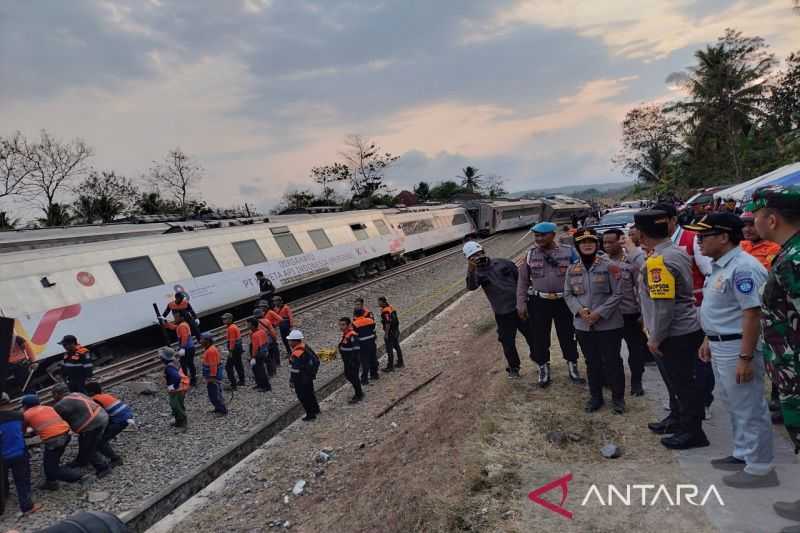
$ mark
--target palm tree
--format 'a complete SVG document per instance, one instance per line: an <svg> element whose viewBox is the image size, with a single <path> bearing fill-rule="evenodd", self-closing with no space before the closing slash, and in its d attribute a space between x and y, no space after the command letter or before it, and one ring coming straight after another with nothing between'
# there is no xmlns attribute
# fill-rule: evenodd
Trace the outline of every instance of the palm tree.
<svg viewBox="0 0 800 533"><path fill-rule="evenodd" d="M470 192L475 192L481 189L482 175L479 174L479 168L468 166L462 169L462 174L460 177L462 187Z"/></svg>

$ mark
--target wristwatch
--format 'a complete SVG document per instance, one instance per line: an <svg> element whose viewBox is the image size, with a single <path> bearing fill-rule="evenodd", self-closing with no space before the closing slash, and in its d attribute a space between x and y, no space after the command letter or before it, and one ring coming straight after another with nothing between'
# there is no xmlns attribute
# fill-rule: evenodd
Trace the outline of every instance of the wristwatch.
<svg viewBox="0 0 800 533"><path fill-rule="evenodd" d="M749 361L753 359L753 354L745 355L747 354L739 354L739 358L746 361Z"/></svg>

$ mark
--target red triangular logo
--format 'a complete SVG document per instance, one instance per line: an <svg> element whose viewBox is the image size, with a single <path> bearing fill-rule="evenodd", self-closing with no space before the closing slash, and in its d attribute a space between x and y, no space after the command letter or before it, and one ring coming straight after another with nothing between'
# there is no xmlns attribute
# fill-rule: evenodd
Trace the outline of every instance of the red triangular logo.
<svg viewBox="0 0 800 533"><path fill-rule="evenodd" d="M529 499L551 511L555 512L571 520L574 514L562 507L568 496L568 484L572 479L572 473L567 473L566 475L547 484L533 491L528 494ZM543 499L540 496L552 490L557 487L560 487L562 496L559 504L557 505Z"/></svg>

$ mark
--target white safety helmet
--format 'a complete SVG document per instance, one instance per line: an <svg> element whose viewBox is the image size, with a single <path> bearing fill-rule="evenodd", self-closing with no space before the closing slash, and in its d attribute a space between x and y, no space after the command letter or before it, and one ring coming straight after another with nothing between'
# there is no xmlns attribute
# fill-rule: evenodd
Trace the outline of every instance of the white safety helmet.
<svg viewBox="0 0 800 533"><path fill-rule="evenodd" d="M483 251L482 246L478 243L474 241L469 241L464 244L463 248L463 252L464 256L468 259L472 256L479 252Z"/></svg>
<svg viewBox="0 0 800 533"><path fill-rule="evenodd" d="M286 336L287 340L301 340L305 339L303 334L300 330L294 329Z"/></svg>

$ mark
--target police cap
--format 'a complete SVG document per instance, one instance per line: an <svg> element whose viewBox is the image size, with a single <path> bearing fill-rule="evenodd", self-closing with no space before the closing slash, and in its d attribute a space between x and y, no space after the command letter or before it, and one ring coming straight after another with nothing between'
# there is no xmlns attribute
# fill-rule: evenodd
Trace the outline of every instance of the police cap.
<svg viewBox="0 0 800 533"><path fill-rule="evenodd" d="M590 228L583 228L577 230L573 237L576 244L577 243L589 239L599 242L599 238L595 230Z"/></svg>
<svg viewBox="0 0 800 533"><path fill-rule="evenodd" d="M741 218L732 213L722 212L715 212L704 216L700 220L693 223L682 226L689 230L701 233L717 233L721 232L734 233L740 232L744 224Z"/></svg>
<svg viewBox="0 0 800 533"><path fill-rule="evenodd" d="M663 210L651 209L647 210L642 210L634 214L634 222L637 229L647 234L668 230L670 214Z"/></svg>
<svg viewBox="0 0 800 533"><path fill-rule="evenodd" d="M556 232L557 226L553 222L549 222L545 221L546 222L540 222L534 225L531 230L533 232L543 234Z"/></svg>

